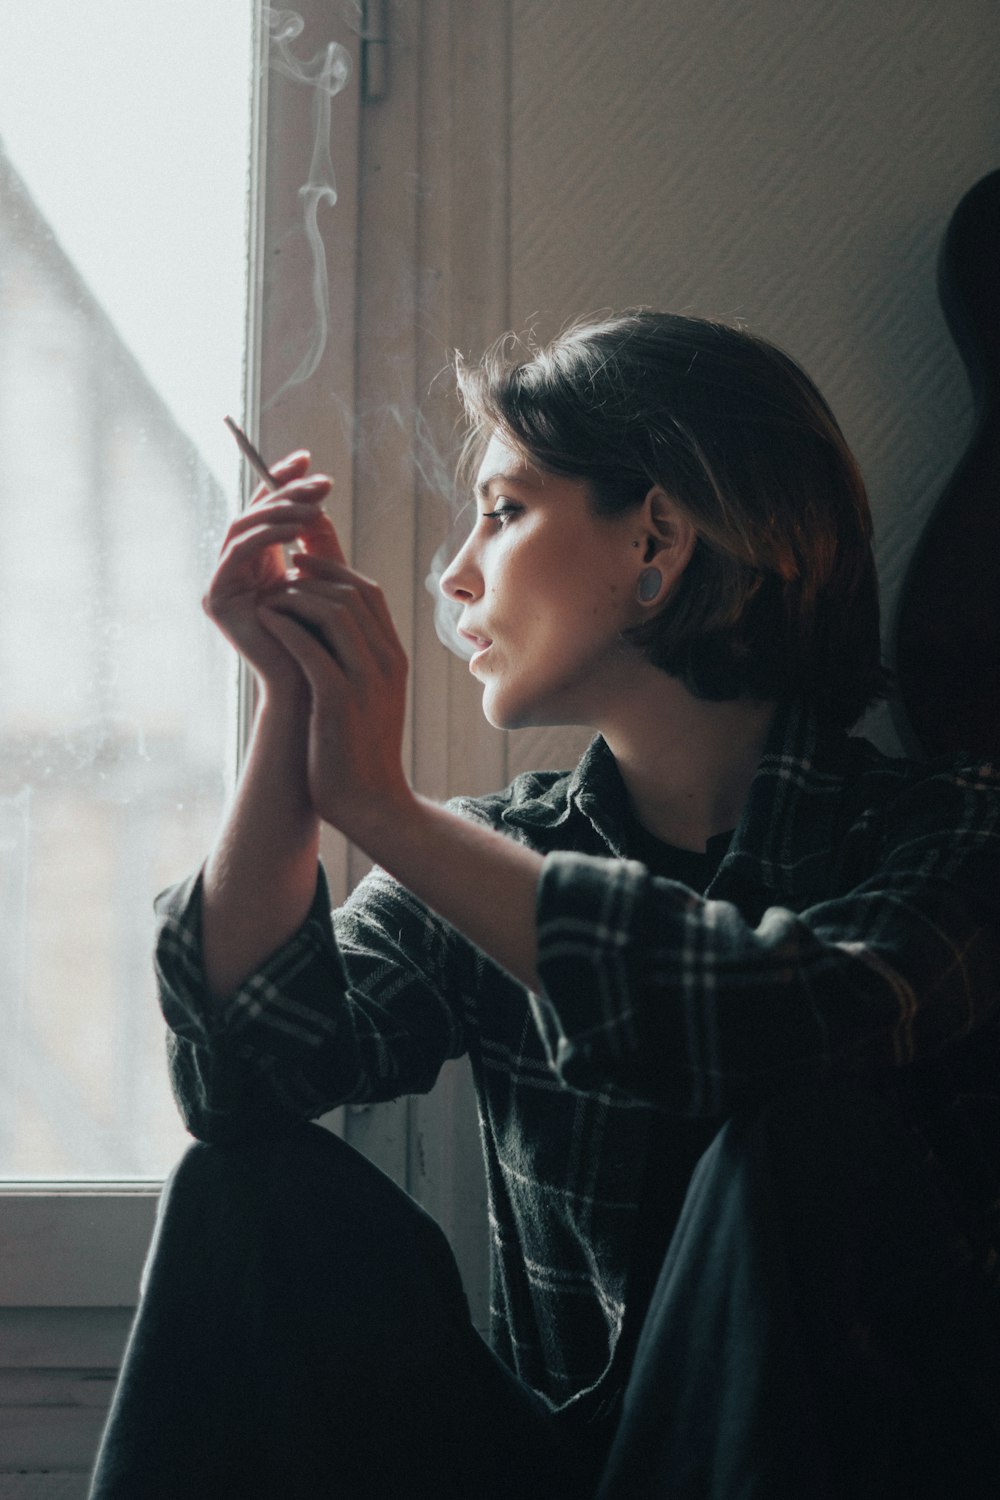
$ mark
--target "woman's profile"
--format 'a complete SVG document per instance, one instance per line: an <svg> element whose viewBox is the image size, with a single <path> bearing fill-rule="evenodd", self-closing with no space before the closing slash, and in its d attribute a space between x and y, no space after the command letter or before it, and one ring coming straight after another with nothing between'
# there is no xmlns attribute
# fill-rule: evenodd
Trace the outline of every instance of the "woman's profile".
<svg viewBox="0 0 1000 1500"><path fill-rule="evenodd" d="M888 757L848 730L885 691L869 507L860 472L826 403L798 365L762 338L706 320L641 310L573 326L544 349L504 343L476 365L459 364L476 519L442 578L493 725L586 724L596 736L575 769L523 775L495 794L435 805L410 787L400 759L408 667L380 587L348 566L321 503L331 483L295 452L230 528L204 607L257 677L257 722L233 806L202 870L161 897L157 964L176 1098L196 1143L166 1186L140 1307L93 1482L99 1499L207 1495L649 1500L986 1496L1000 1483L1000 1316L994 1211L1000 1176L962 1106L996 1048L1000 931L1000 774L970 757L924 764ZM489 1345L474 1331L445 1235L417 1205L341 1141L309 1122L336 1105L429 1090L446 1059L468 1055L475 1080L489 1190L493 1296ZM377 866L333 915L317 853L324 820L353 840Z"/></svg>

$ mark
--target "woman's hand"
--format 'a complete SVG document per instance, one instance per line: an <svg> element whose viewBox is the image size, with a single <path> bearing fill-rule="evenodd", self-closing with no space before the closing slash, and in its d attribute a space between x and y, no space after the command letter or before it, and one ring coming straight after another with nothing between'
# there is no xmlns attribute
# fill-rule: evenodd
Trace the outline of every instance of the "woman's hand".
<svg viewBox="0 0 1000 1500"><path fill-rule="evenodd" d="M313 555L294 559L299 571L258 609L261 623L297 662L308 684L311 701L308 747L308 786L315 811L371 856L406 887L528 987L537 990L535 914L542 856L493 831L474 824L412 792L402 769L402 748L407 662L380 588L348 567Z"/></svg>
<svg viewBox="0 0 1000 1500"><path fill-rule="evenodd" d="M314 550L293 557L297 569L280 590L269 590L258 606L257 619L272 641L295 660L308 682L311 699L308 762L309 792L318 815L371 854L415 800L402 768L402 743L408 663L380 587L331 556Z"/></svg>
<svg viewBox="0 0 1000 1500"><path fill-rule="evenodd" d="M343 565L344 558L334 527L321 507L333 484L325 475L309 475L310 454L301 451L284 458L271 469L280 486L275 492L261 486L249 507L229 526L214 575L202 603L206 612L266 687L301 685L301 678L290 655L273 632L263 627L257 612L260 605L289 581L282 546L294 545L304 549L304 555Z"/></svg>

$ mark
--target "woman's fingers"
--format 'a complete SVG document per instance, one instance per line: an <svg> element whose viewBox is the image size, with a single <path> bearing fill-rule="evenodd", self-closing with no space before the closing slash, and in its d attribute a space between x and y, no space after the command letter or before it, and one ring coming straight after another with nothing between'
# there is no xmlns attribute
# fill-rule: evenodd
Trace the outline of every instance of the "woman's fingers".
<svg viewBox="0 0 1000 1500"><path fill-rule="evenodd" d="M308 550L299 555L340 567L347 567L346 558L342 548L334 525L325 512L321 511L322 522L309 530L303 537L303 544Z"/></svg>
<svg viewBox="0 0 1000 1500"><path fill-rule="evenodd" d="M306 450L296 450L267 467L279 488L293 480L305 476L308 472L311 461L311 454ZM250 503L255 505L259 500L275 493L275 487L262 484L255 490Z"/></svg>
<svg viewBox="0 0 1000 1500"><path fill-rule="evenodd" d="M271 522L266 525L251 525L229 535L223 548L213 581L218 580L224 573L234 578L249 567L272 547L295 544L301 533L302 523L293 517L284 522Z"/></svg>
<svg viewBox="0 0 1000 1500"><path fill-rule="evenodd" d="M308 684L312 701L308 754L310 796L320 817L347 832L360 807L372 808L380 797L394 796L405 781L400 760L406 697L407 661L378 586L341 563L309 552L291 554L296 569L262 590L254 615L262 632L294 662Z"/></svg>
<svg viewBox="0 0 1000 1500"><path fill-rule="evenodd" d="M340 562L313 552L302 552L290 551L289 562L296 571L295 582L304 587L317 588L325 583L352 588L356 594L359 601L372 615L382 629L388 628L394 635L395 629L380 586L373 580L353 569L344 561Z"/></svg>
<svg viewBox="0 0 1000 1500"><path fill-rule="evenodd" d="M293 519L302 520L301 542L307 553L341 565L346 561L335 527L321 503L331 491L333 482L328 476L299 473L298 457L307 465L309 455L295 455L275 467L275 478L284 477L287 468L287 480L276 491L263 487L257 491L249 508L234 520L227 534L227 542L263 523L284 524Z"/></svg>
<svg viewBox="0 0 1000 1500"><path fill-rule="evenodd" d="M389 670L406 659L381 588L375 583L350 569L307 558L293 553L291 559L297 570L282 593L295 591L331 601L350 610L373 655L383 670Z"/></svg>
<svg viewBox="0 0 1000 1500"><path fill-rule="evenodd" d="M332 648L321 625L289 611L272 601L258 607L257 616L262 626L285 647L304 672L317 702L321 703L330 685L331 674L337 683L358 674L351 673L339 653Z"/></svg>
<svg viewBox="0 0 1000 1500"><path fill-rule="evenodd" d="M223 552L202 601L203 608L209 616L220 621L236 607L243 607L242 600L252 604L259 591L280 582L281 572L273 557L274 549L284 544L292 545L298 541L299 528L293 524L284 528L269 526L244 534L230 543Z"/></svg>
<svg viewBox="0 0 1000 1500"><path fill-rule="evenodd" d="M363 616L347 593L327 595L310 592L290 586L275 592L261 602L265 607L304 626L313 638L322 642L352 684L360 687L375 674L382 676L388 665L387 653L371 640L365 628Z"/></svg>
<svg viewBox="0 0 1000 1500"><path fill-rule="evenodd" d="M299 545L334 561L342 561L343 553L332 521L319 503L329 488L329 482L322 482L313 488L309 480L301 487L294 486L265 498L236 517L228 528L221 552L223 558L247 535L269 527L282 529L282 541L287 544L299 538ZM297 529L289 536L286 528L291 525Z"/></svg>
<svg viewBox="0 0 1000 1500"><path fill-rule="evenodd" d="M254 495L253 499L245 514L285 501L303 501L316 505L328 495L333 486L333 481L329 476L318 474L303 474L293 476L276 488L261 487Z"/></svg>
<svg viewBox="0 0 1000 1500"><path fill-rule="evenodd" d="M281 496L271 497L267 502L256 505L243 512L232 521L227 532L226 542L254 529L273 523L280 524L295 522L301 525L304 529L332 527L332 523L321 506L307 495L303 499L292 493L288 498Z"/></svg>

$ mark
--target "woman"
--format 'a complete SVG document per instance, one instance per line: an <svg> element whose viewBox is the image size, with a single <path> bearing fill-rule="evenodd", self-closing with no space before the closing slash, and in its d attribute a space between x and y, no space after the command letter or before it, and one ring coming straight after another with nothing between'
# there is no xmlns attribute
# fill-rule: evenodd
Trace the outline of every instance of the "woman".
<svg viewBox="0 0 1000 1500"><path fill-rule="evenodd" d="M994 1058L1000 943L1000 799L996 771L970 762L924 767L888 758L844 731L883 690L868 504L857 468L823 399L788 357L748 333L693 319L640 311L569 330L547 349L458 371L477 464L475 525L443 578L493 725L586 723L599 733L574 773L525 775L498 795L437 806L412 791L400 766L406 663L378 586L349 569L320 504L330 487L300 452L230 530L205 608L255 672L260 695L253 740L233 808L201 874L162 897L158 965L178 1103L198 1138L169 1187L93 1492L97 1495L721 1497L991 1495L1000 1476L1000 1366L988 1215L997 1177L953 1106L971 1070ZM494 1234L492 1350L471 1329L454 1263L439 1230L401 1192L310 1120L336 1104L429 1089L444 1059L469 1053L479 1099ZM378 863L333 921L317 855L321 821L339 828Z"/></svg>

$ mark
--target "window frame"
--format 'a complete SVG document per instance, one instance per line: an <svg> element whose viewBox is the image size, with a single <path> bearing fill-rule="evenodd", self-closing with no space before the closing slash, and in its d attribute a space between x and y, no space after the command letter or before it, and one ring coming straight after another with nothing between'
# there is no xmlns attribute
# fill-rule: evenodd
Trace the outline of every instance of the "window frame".
<svg viewBox="0 0 1000 1500"><path fill-rule="evenodd" d="M360 112L360 39L337 18L337 40L352 53L352 81L333 101L337 181L336 232L324 225L330 273L351 316L340 323L314 376L263 414L261 396L282 378L272 352L303 347L313 315L309 276L298 276L294 240L287 227L301 218L298 189L309 169L311 91L270 69L270 40L261 20L261 0L256 0L253 24L252 114L250 120L249 217L247 294L246 423L260 433L265 452L274 453L305 443L324 465L336 466L337 455L328 451L323 392L331 387L352 392L357 227L358 116ZM13 1319L21 1329L28 1311L133 1309L161 1188L157 1182L26 1182L0 1181L0 1344ZM301 56L330 32L330 8L319 0L298 0L297 9L304 21ZM37 1320L36 1356L43 1361L47 1343L55 1354L60 1344L50 1318ZM337 887L346 882L346 850L331 839L326 855ZM249 692L243 683L236 731L243 742L250 709ZM344 409L342 447L352 419L352 401ZM352 484L345 480L338 502L349 507ZM6 1408L0 1402L0 1434ZM104 1334L97 1341L106 1354Z"/></svg>

